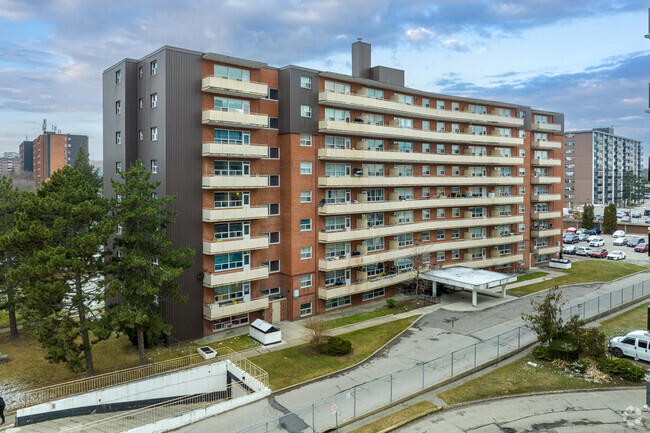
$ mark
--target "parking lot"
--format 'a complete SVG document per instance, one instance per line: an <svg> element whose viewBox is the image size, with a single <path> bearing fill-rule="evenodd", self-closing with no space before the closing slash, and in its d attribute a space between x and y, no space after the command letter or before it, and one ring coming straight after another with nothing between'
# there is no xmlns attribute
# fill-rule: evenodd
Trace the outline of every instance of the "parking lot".
<svg viewBox="0 0 650 433"><path fill-rule="evenodd" d="M604 248L609 252L614 251L623 251L626 256L624 262L639 264L649 264L650 260L648 260L648 253L636 252L635 253L634 248L626 246L615 246L613 243L615 239L611 235L601 234L600 237L602 237L605 243L603 247L590 247L591 249ZM565 254L565 258L570 258L572 261L588 259L589 257ZM577 247L589 247L589 242L585 240L569 245L573 245ZM625 236L629 238L634 237L643 237L640 235L632 234ZM647 241L647 236L645 238Z"/></svg>

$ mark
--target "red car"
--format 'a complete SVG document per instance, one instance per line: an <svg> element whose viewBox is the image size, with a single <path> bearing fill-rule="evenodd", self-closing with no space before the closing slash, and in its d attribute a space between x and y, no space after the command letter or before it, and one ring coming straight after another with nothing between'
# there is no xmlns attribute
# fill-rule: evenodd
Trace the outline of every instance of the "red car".
<svg viewBox="0 0 650 433"><path fill-rule="evenodd" d="M634 249L635 252L648 252L649 247L647 243L639 243Z"/></svg>
<svg viewBox="0 0 650 433"><path fill-rule="evenodd" d="M573 227L570 227L566 229L566 233L570 233L575 234L577 232L577 228Z"/></svg>
<svg viewBox="0 0 650 433"><path fill-rule="evenodd" d="M599 258L606 258L608 253L609 252L605 249L593 249L590 254L590 257Z"/></svg>

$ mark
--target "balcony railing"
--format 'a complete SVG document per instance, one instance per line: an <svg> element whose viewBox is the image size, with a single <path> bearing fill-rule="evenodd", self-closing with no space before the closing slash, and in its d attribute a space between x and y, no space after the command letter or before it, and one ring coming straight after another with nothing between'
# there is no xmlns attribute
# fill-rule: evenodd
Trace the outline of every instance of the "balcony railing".
<svg viewBox="0 0 650 433"><path fill-rule="evenodd" d="M546 167L554 167L562 165L562 161L559 159L541 158L531 159L531 165L533 166Z"/></svg>
<svg viewBox="0 0 650 433"><path fill-rule="evenodd" d="M204 275L203 282L204 286L213 287L243 282L258 280L268 278L268 266L260 266L260 267L249 269L242 269L233 271L229 271L210 273L205 273Z"/></svg>
<svg viewBox="0 0 650 433"><path fill-rule="evenodd" d="M561 248L559 247L561 246L548 246L544 247L539 247L533 248L533 252L537 255L550 254L559 253Z"/></svg>
<svg viewBox="0 0 650 433"><path fill-rule="evenodd" d="M212 93L233 96L252 98L258 99L267 97L268 93L268 85L263 83L241 81L223 77L207 76L202 79L202 91Z"/></svg>
<svg viewBox="0 0 650 433"><path fill-rule="evenodd" d="M525 260L523 254L516 254L514 255L509 255L496 257L492 257L483 259L468 261L464 261L459 265L473 268L483 268L506 264L518 262Z"/></svg>
<svg viewBox="0 0 650 433"><path fill-rule="evenodd" d="M519 157L485 156L439 154L431 153L411 153L395 151L376 151L356 149L347 149L321 148L317 152L319 159L328 160L361 161L383 161L411 163L453 164L500 165L523 165L524 159Z"/></svg>
<svg viewBox="0 0 650 433"><path fill-rule="evenodd" d="M264 188L268 187L268 176L261 176L203 176L202 181L202 185L203 189L249 189Z"/></svg>
<svg viewBox="0 0 650 433"><path fill-rule="evenodd" d="M372 279L368 279L364 281L358 281L349 285L343 285L327 287L319 287L319 298L324 300L333 299L343 296L359 294L372 290L389 286L405 282L413 279L415 275L415 271L408 271L391 275L385 275Z"/></svg>
<svg viewBox="0 0 650 433"><path fill-rule="evenodd" d="M342 176L340 177L333 176L329 177L318 177L318 187L330 187L337 188L348 187L353 188L372 187L395 187L418 186L441 186L445 185L452 186L501 185L519 185L523 184L523 177L505 177L487 176L483 177L463 176L394 176L352 177Z"/></svg>
<svg viewBox="0 0 650 433"><path fill-rule="evenodd" d="M538 229L532 228L531 231L531 236L537 238L542 238L560 235L561 233L561 229Z"/></svg>
<svg viewBox="0 0 650 433"><path fill-rule="evenodd" d="M224 126L239 127L255 129L259 129L268 127L268 116L263 114L255 114L240 112L234 112L215 110L204 110L202 113L202 123L205 125L211 125Z"/></svg>
<svg viewBox="0 0 650 433"><path fill-rule="evenodd" d="M552 184L561 183L562 181L561 177L538 176L537 176L531 178L531 183L534 184Z"/></svg>
<svg viewBox="0 0 650 433"><path fill-rule="evenodd" d="M208 320L215 320L236 315L243 314L268 308L269 301L268 297L264 297L248 301L243 301L226 304L213 303L204 305L203 312L204 318Z"/></svg>
<svg viewBox="0 0 650 433"><path fill-rule="evenodd" d="M553 219L562 217L562 213L563 212L559 211L533 212L531 215L531 219L534 220L538 220Z"/></svg>
<svg viewBox="0 0 650 433"><path fill-rule="evenodd" d="M562 147L562 142L552 141L532 141L531 146L534 149L546 149L550 150L563 148Z"/></svg>
<svg viewBox="0 0 650 433"><path fill-rule="evenodd" d="M544 194L535 194L531 196L531 201L536 202L558 201L562 200L562 195L560 194L553 194L548 193Z"/></svg>
<svg viewBox="0 0 650 433"><path fill-rule="evenodd" d="M559 124L547 123L532 123L530 128L534 131L547 132L555 133L557 132L561 132L562 128L563 127Z"/></svg>
<svg viewBox="0 0 650 433"><path fill-rule="evenodd" d="M263 249L268 248L269 245L267 236L263 236L247 239L236 239L228 240L230 239L216 240L203 240L203 254L208 255L213 255L222 254L239 251L245 251Z"/></svg>
<svg viewBox="0 0 650 433"><path fill-rule="evenodd" d="M269 216L267 206L262 206L258 207L244 207L222 208L203 208L203 222L215 222L226 221L245 220L266 218Z"/></svg>
<svg viewBox="0 0 650 433"><path fill-rule="evenodd" d="M523 145L523 139L508 137L501 137L490 135L478 135L462 133L450 133L403 128L392 126L382 126L364 123L351 122L328 120L319 120L319 132L324 133L343 134L355 136L403 139L428 142L463 143L508 146L519 146Z"/></svg>
<svg viewBox="0 0 650 433"><path fill-rule="evenodd" d="M202 144L202 155L206 157L214 156L227 157L259 158L266 158L268 155L268 146L264 145L253 145L231 144L207 142Z"/></svg>

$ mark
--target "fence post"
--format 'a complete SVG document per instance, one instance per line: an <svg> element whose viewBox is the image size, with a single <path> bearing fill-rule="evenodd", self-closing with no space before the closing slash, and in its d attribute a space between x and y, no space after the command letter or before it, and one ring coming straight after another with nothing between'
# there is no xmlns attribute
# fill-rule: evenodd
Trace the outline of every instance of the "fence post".
<svg viewBox="0 0 650 433"><path fill-rule="evenodd" d="M393 377L391 372L390 377L390 402L394 401L393 400Z"/></svg>
<svg viewBox="0 0 650 433"><path fill-rule="evenodd" d="M597 314L601 313L600 312L600 294L597 298L598 304L597 310Z"/></svg>
<svg viewBox="0 0 650 433"><path fill-rule="evenodd" d="M613 308L612 307L612 293L614 292L610 292L610 296L609 309Z"/></svg>
<svg viewBox="0 0 650 433"><path fill-rule="evenodd" d="M586 307L587 301L583 302L583 321L586 317Z"/></svg>
<svg viewBox="0 0 650 433"><path fill-rule="evenodd" d="M474 346L474 368L476 368L477 364L477 343L475 343Z"/></svg>
<svg viewBox="0 0 650 433"><path fill-rule="evenodd" d="M357 387L354 388L353 401L353 417L356 418L356 399Z"/></svg>
<svg viewBox="0 0 650 433"><path fill-rule="evenodd" d="M623 304L624 296L624 289L622 289L620 290L621 294L621 305Z"/></svg>
<svg viewBox="0 0 650 433"><path fill-rule="evenodd" d="M269 426L268 425L268 421L265 425L265 427L266 433L268 433L269 429L268 431Z"/></svg>
<svg viewBox="0 0 650 433"><path fill-rule="evenodd" d="M312 432L314 433L316 432L315 427L315 403L312 403Z"/></svg>
<svg viewBox="0 0 650 433"><path fill-rule="evenodd" d="M425 385L425 372L424 363L422 363L422 389L424 389Z"/></svg>
<svg viewBox="0 0 650 433"><path fill-rule="evenodd" d="M499 357L500 341L500 335L502 334L498 334L497 337L497 358Z"/></svg>
<svg viewBox="0 0 650 433"><path fill-rule="evenodd" d="M573 307L571 304L570 309L570 313L569 318L570 320L573 316Z"/></svg>
<svg viewBox="0 0 650 433"><path fill-rule="evenodd" d="M521 346L521 341L520 343L521 337L521 326L519 326L518 329L518 346L516 347L520 348Z"/></svg>

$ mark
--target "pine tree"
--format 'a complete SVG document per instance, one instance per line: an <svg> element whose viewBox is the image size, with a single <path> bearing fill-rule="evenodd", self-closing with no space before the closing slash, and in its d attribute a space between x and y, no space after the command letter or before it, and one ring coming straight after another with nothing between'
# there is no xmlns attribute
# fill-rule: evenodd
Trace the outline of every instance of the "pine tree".
<svg viewBox="0 0 650 433"><path fill-rule="evenodd" d="M78 152L76 159L73 166L82 176L88 183L91 187L97 190L101 190L103 186L103 181L102 177L99 173L99 169L95 169L89 162L89 155L82 146Z"/></svg>
<svg viewBox="0 0 650 433"><path fill-rule="evenodd" d="M610 234L617 230L618 225L617 221L616 210L616 206L614 203L610 203L609 205L605 207L604 211L602 228L603 233Z"/></svg>
<svg viewBox="0 0 650 433"><path fill-rule="evenodd" d="M174 196L159 198L153 194L161 182L148 182L151 174L138 159L126 172L119 173L123 182L111 181L114 192L120 198L113 201L112 212L122 233L113 239L112 255L109 262L106 282L109 288L109 294L120 301L108 309L107 318L121 331L127 334L134 329L137 336L138 349L141 364L147 364L145 352L145 334L153 335L170 334L171 326L164 321L161 310L157 306L158 302L187 302L187 297L182 295L176 278L193 263L194 250L187 248L173 249L171 241L167 235L166 230L173 221L174 212L165 206L176 197Z"/></svg>
<svg viewBox="0 0 650 433"><path fill-rule="evenodd" d="M96 328L98 321L97 312L104 300L104 293L97 281L102 269L102 261L98 259L97 253L114 230L114 225L107 217L109 202L97 194L97 190L91 187L77 170L67 166L52 175L24 206L24 211L18 214L15 233L11 237L11 244L23 246L26 261L12 272L12 276L24 282L24 311L34 325L35 336L46 352L45 358L50 362L63 363L73 372L85 371L89 375L94 374L92 350L91 332Z"/></svg>
<svg viewBox="0 0 650 433"><path fill-rule="evenodd" d="M594 209L593 205L588 204L584 206L583 210L582 223L582 227L586 229L593 229L594 225Z"/></svg>
<svg viewBox="0 0 650 433"><path fill-rule="evenodd" d="M16 215L21 209L32 193L14 188L11 178L4 177L0 178L0 294L2 301L0 308L8 311L11 340L18 337L18 329L16 315L17 308L22 304L22 293L19 281L11 277L11 269L18 267L21 262L22 258L20 245L16 245L11 242L12 234L16 225Z"/></svg>

